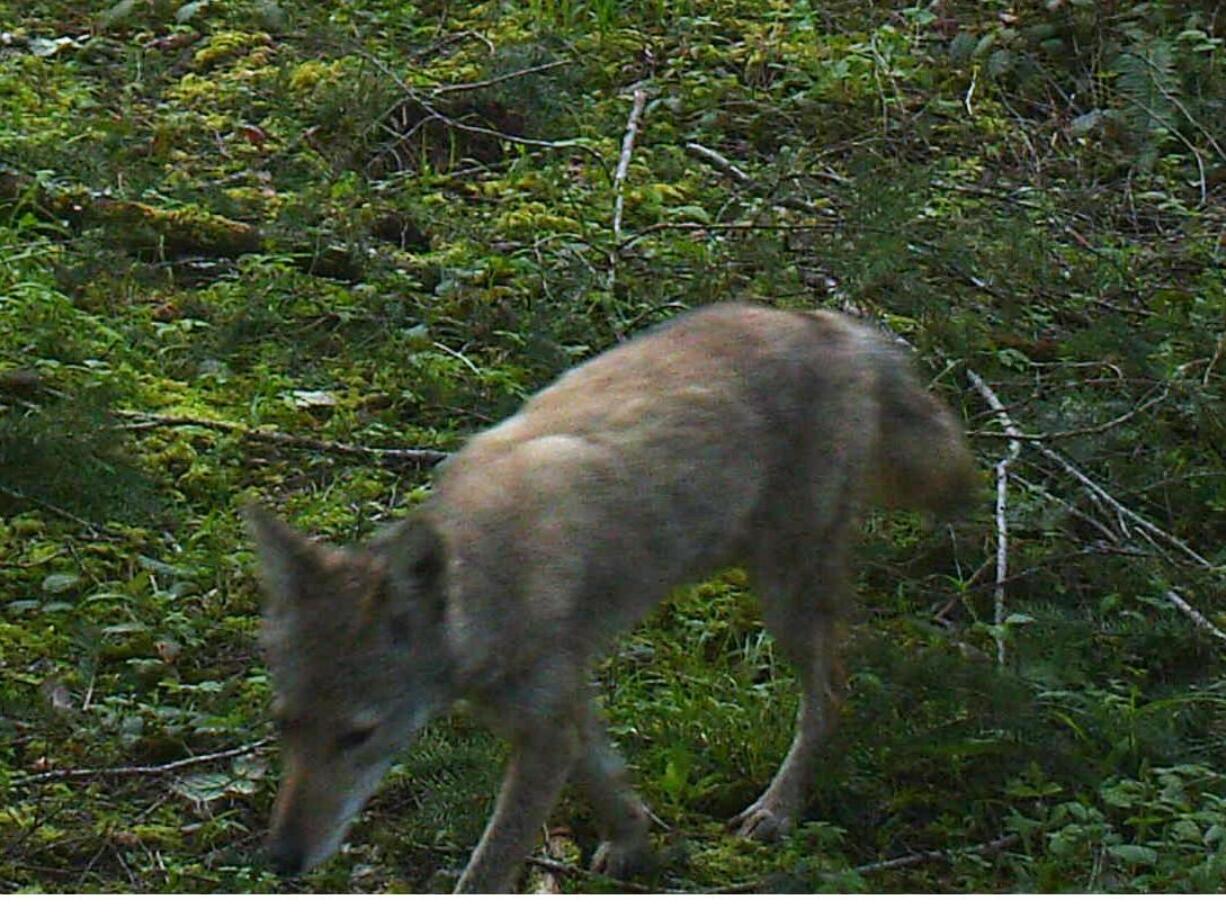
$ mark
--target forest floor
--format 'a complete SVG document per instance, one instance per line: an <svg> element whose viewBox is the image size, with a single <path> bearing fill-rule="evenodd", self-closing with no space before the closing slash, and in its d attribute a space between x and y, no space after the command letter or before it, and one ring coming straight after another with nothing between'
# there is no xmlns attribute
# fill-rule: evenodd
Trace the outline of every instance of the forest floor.
<svg viewBox="0 0 1226 918"><path fill-rule="evenodd" d="M977 511L950 526L905 513L871 515L859 554L859 611L845 627L846 701L803 826L777 847L732 837L723 824L761 791L788 745L796 694L738 571L677 591L597 672L614 734L659 822L659 871L625 886L584 871L596 834L582 800L565 798L525 884L574 891L1221 891L1226 880L1226 15L1216 2L670 0L501 2L244 0L0 1L0 892L446 891L489 814L505 750L461 712L427 729L394 767L337 857L298 881L275 878L260 853L278 773L252 551L236 510L256 497L308 531L342 542L362 537L424 499L434 454L453 451L564 369L671 314L709 301L746 296L787 309L838 309L864 315L913 345L925 380L965 418L986 482Z"/></svg>

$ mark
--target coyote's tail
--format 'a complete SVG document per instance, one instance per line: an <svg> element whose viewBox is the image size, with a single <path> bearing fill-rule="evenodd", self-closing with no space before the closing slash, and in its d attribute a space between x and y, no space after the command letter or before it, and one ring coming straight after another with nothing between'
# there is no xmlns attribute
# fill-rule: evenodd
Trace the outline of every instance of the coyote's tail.
<svg viewBox="0 0 1226 918"><path fill-rule="evenodd" d="M925 510L940 514L951 514L967 507L973 499L981 480L959 424L952 412L938 399L925 390L910 368L904 355L891 348L879 365L879 432L874 473L875 500L884 506Z"/></svg>

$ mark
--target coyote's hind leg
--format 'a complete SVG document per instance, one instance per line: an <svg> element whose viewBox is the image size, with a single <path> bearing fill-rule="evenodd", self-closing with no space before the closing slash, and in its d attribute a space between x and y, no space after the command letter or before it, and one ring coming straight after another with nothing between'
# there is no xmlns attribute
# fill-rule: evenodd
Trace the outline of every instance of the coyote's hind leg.
<svg viewBox="0 0 1226 918"><path fill-rule="evenodd" d="M840 564L828 564L822 576L788 576L760 584L766 623L776 638L778 647L797 671L801 693L792 746L769 786L753 804L731 820L729 825L738 835L771 842L790 832L801 812L816 779L816 763L823 742L832 729L837 704L833 684L835 624L838 615L850 604L850 592Z"/></svg>

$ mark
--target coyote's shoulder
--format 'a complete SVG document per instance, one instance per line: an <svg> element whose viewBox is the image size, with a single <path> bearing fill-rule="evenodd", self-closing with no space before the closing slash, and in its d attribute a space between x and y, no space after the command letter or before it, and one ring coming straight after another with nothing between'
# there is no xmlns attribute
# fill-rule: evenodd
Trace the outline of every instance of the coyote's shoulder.
<svg viewBox="0 0 1226 918"><path fill-rule="evenodd" d="M575 368L528 401L514 417L477 436L446 464L425 507L362 550L316 547L275 521L255 515L270 594L269 650L281 707L293 729L284 734L287 773L274 826L273 849L286 869L301 869L330 854L400 743L430 715L456 698L469 698L512 743L512 760L494 817L460 884L465 890L505 888L568 774L586 788L606 835L595 866L618 874L630 870L648 850L646 813L626 781L589 698L586 673L595 655L675 586L731 562L747 567L768 626L801 679L802 701L793 748L772 784L734 823L740 832L764 839L786 832L800 813L829 717L832 619L852 601L845 566L855 520L867 501L943 511L969 500L977 477L954 415L920 386L903 354L863 323L832 313L800 314L730 302L690 312Z"/></svg>

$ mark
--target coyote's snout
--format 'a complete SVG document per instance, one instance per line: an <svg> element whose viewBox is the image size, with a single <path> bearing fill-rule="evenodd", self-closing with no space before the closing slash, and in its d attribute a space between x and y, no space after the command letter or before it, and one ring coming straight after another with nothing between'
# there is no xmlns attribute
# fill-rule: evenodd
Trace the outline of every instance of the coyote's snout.
<svg viewBox="0 0 1226 918"><path fill-rule="evenodd" d="M587 792L603 833L593 868L620 876L649 859L648 813L630 786L589 694L587 672L593 658L676 585L731 563L745 564L780 650L798 671L801 697L793 746L767 790L731 823L739 833L766 840L788 831L802 811L831 714L833 622L852 603L846 566L853 527L864 501L942 511L966 502L977 486L973 463L953 415L917 383L902 355L862 324L834 314L805 315L729 303L692 312L574 369L529 401L517 415L475 438L444 467L432 497L413 515L363 547L337 548L312 542L261 510L247 514L262 558L267 598L264 640L274 680L285 767L269 847L279 871L305 871L333 853L400 746L433 715L463 697L512 743L511 757L495 812L456 890L507 890L564 783L572 778Z"/></svg>

